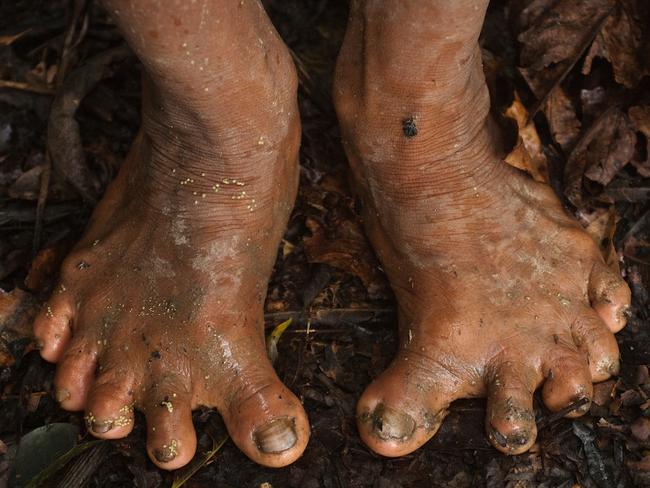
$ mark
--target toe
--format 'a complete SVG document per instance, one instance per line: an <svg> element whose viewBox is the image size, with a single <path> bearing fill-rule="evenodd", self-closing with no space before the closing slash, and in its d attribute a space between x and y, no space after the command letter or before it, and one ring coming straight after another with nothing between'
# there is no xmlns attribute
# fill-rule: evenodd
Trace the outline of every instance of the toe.
<svg viewBox="0 0 650 488"><path fill-rule="evenodd" d="M593 390L591 375L585 356L568 345L558 345L550 354L544 366L546 380L543 387L542 396L545 405L553 412L559 411L578 401L585 399L588 400L581 407L569 413L566 417L575 417L585 414L589 409Z"/></svg>
<svg viewBox="0 0 650 488"><path fill-rule="evenodd" d="M507 454L519 454L529 449L536 439L537 431L533 409L533 396L536 386L541 382L541 373L530 367L510 361L505 361L492 369L486 381L488 395L487 402L486 432L491 443L500 451Z"/></svg>
<svg viewBox="0 0 650 488"><path fill-rule="evenodd" d="M105 439L113 439L125 437L132 431L134 418L133 413L134 398L133 393L135 381L129 371L120 371L115 369L106 371L98 376L88 394L86 405L86 421L88 429L94 436Z"/></svg>
<svg viewBox="0 0 650 488"><path fill-rule="evenodd" d="M619 368L619 351L617 342L613 334L598 315L591 309L585 308L578 315L571 328L574 342L582 352L586 354L588 358L592 381L597 382L602 381L608 378L612 375L618 374Z"/></svg>
<svg viewBox="0 0 650 488"><path fill-rule="evenodd" d="M403 352L393 362L385 372L367 387L357 404L357 423L360 435L365 444L376 453L390 457L402 456L414 451L430 439L437 431L447 413L447 408L453 400L462 397L457 378L451 376L448 371L440 369L428 358Z"/></svg>
<svg viewBox="0 0 650 488"><path fill-rule="evenodd" d="M34 320L33 330L40 347L40 353L43 358L50 362L58 362L62 356L69 341L71 336L70 323L72 315L72 309L67 299L61 295L54 295L42 308Z"/></svg>
<svg viewBox="0 0 650 488"><path fill-rule="evenodd" d="M592 306L611 331L615 333L619 331L625 326L630 305L631 299L631 292L627 284L618 274L614 272L602 263L598 263L592 271L589 284L589 298Z"/></svg>
<svg viewBox="0 0 650 488"><path fill-rule="evenodd" d="M87 394L93 381L97 358L97 352L93 345L83 337L76 336L71 339L70 343L58 365L54 380L55 390L55 396L62 408L72 411L77 411L85 409Z"/></svg>
<svg viewBox="0 0 650 488"><path fill-rule="evenodd" d="M265 357L264 364L244 369L247 377L241 377L232 382L225 397L233 399L227 404L219 406L230 435L237 446L250 458L257 463L270 467L281 467L290 464L301 456L307 444L310 434L309 424L303 408L299 400L278 378L267 359Z"/></svg>
<svg viewBox="0 0 650 488"><path fill-rule="evenodd" d="M168 376L151 385L146 391L143 407L147 424L147 450L152 461L159 467L166 470L177 469L187 464L192 458L196 450L196 436L192 421L191 408L191 398L188 387L178 378L173 376Z"/></svg>

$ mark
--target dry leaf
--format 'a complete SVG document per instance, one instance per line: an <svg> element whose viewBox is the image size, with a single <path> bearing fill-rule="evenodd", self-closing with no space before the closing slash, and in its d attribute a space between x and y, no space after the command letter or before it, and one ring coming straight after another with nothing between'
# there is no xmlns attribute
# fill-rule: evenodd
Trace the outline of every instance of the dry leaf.
<svg viewBox="0 0 650 488"><path fill-rule="evenodd" d="M637 131L642 133L646 137L645 160L639 160L633 159L631 162L640 175L647 178L650 177L650 106L647 105L631 107L628 111L628 115L632 123L635 127Z"/></svg>
<svg viewBox="0 0 650 488"><path fill-rule="evenodd" d="M7 349L6 345L19 340L31 337L32 321L40 307L37 301L28 293L22 290L16 288L10 292L0 291L0 366L5 367L11 365L14 360L12 353Z"/></svg>
<svg viewBox="0 0 650 488"><path fill-rule="evenodd" d="M582 135L569 157L565 169L565 176L566 182L565 193L568 199L578 207L582 207L582 180L586 177L603 185L608 185L620 169L630 162L634 153L636 136L628 117L617 107L613 106L601 114L594 122Z"/></svg>
<svg viewBox="0 0 650 488"><path fill-rule="evenodd" d="M511 165L527 172L537 181L547 183L549 182L548 169L548 162L543 150L539 136L533 122L528 120L528 113L522 103L517 94L515 92L515 99L504 115L516 121L518 129L518 141L513 150L506 156L505 161Z"/></svg>
<svg viewBox="0 0 650 488"><path fill-rule="evenodd" d="M375 296L384 286L384 279L379 271L376 259L372 252L365 236L358 224L348 220L341 221L337 229L337 237L330 240L316 220L308 218L305 223L312 233L312 237L304 237L305 252L310 263L322 263L338 268L358 276L364 284L370 296Z"/></svg>
<svg viewBox="0 0 650 488"><path fill-rule="evenodd" d="M544 110L553 138L562 148L567 154L573 148L578 138L580 132L581 124L577 118L573 104L562 88L558 87L550 93L544 106Z"/></svg>
<svg viewBox="0 0 650 488"><path fill-rule="evenodd" d="M586 232L590 235L599 248L607 265L614 271L620 274L618 258L614 245L614 235L616 228L616 214L615 207L611 206L609 209L600 211L597 217L585 228Z"/></svg>
<svg viewBox="0 0 650 488"><path fill-rule="evenodd" d="M592 62L595 56L607 59L611 64L617 82L629 88L634 88L644 76L650 75L650 56L649 52L650 32L650 3L646 0L618 0L614 9L594 41L585 59L583 74L588 74L591 70Z"/></svg>
<svg viewBox="0 0 650 488"><path fill-rule="evenodd" d="M560 1L540 0L533 0L524 8L519 16L518 22L521 33L517 38L522 44L520 59L521 64L520 71L537 97L541 98L551 88L566 69L576 61L585 45L594 34L596 28L612 7L613 0L564 0Z"/></svg>

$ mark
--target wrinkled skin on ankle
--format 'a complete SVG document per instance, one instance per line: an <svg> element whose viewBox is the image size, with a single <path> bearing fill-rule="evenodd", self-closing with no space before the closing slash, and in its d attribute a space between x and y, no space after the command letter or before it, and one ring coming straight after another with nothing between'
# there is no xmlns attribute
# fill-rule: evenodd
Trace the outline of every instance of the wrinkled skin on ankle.
<svg viewBox="0 0 650 488"><path fill-rule="evenodd" d="M367 232L388 276L399 305L400 350L388 369L367 388L357 406L359 434L371 449L388 457L411 453L435 434L452 402L458 398L487 397L486 433L495 448L515 455L528 449L537 438L532 394L540 386L545 405L554 412L592 396L592 384L619 372L619 354L614 334L624 326L631 293L624 282L606 266L594 242L565 211L549 187L536 182L501 161L488 121L489 98L483 77L477 40L487 2L439 1L415 5L402 3L397 10L387 2L353 2L348 29L337 67L334 97L347 153L364 207L363 216ZM588 401L570 416L582 415L589 407ZM418 21L421 17L438 20L428 23Z"/></svg>

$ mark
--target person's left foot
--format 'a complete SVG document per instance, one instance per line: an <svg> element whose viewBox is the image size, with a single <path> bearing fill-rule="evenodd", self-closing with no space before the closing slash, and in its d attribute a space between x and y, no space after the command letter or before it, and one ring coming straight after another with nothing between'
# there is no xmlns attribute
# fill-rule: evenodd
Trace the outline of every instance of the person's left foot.
<svg viewBox="0 0 650 488"><path fill-rule="evenodd" d="M400 351L387 370L368 387L357 404L358 426L362 439L373 450L388 457L410 453L434 435L454 399L487 396L486 432L494 447L510 455L526 451L537 438L532 394L543 384L542 400L551 411L559 411L582 399L582 406L568 415L580 415L589 409L593 383L618 373L620 355L613 333L624 327L631 294L624 281L607 268L594 242L565 211L551 189L501 162L488 126L489 99L483 76L477 39L486 2L440 0L393 8L392 1L355 4L339 61L334 94L346 150L363 204L363 222L399 302Z"/></svg>

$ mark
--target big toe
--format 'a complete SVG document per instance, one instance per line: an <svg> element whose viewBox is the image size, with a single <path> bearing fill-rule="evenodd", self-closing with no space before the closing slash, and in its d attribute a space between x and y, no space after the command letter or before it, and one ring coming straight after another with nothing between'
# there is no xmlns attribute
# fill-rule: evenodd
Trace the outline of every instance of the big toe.
<svg viewBox="0 0 650 488"><path fill-rule="evenodd" d="M429 367L423 368L417 366L426 358L408 357L407 353L403 353L395 359L388 369L367 387L357 404L357 424L360 435L365 444L376 453L390 457L402 456L414 451L430 439L437 431L446 415L448 405L460 396L459 385L442 373L438 374Z"/></svg>
<svg viewBox="0 0 650 488"><path fill-rule="evenodd" d="M251 376L237 378L233 383L235 394L229 395L232 400L219 408L224 418L228 431L236 445L253 461L268 467L281 467L292 463L302 455L309 440L310 432L308 420L300 401L289 389L280 382L266 358L260 372L260 367L248 371Z"/></svg>

